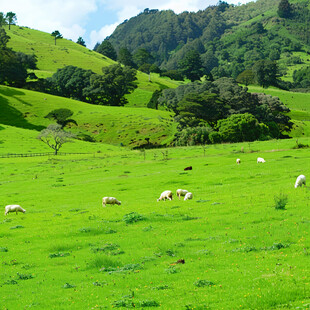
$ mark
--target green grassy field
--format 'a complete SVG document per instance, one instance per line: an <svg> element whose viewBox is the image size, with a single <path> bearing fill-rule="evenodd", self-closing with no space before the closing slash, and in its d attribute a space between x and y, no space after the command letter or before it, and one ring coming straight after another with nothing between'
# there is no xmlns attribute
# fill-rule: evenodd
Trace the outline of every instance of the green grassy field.
<svg viewBox="0 0 310 310"><path fill-rule="evenodd" d="M310 175L309 149L294 149L294 140L273 141L196 147L148 150L144 153L106 145L78 141L64 146L64 151L71 152L82 150L90 155L55 156L26 158L0 158L1 192L3 211L6 204L19 204L28 211L24 214L0 215L0 309L34 308L39 309L110 309L114 308L207 309L310 309L309 263L310 257L309 235L310 231L309 203L310 195L309 188L294 188L295 179L300 174ZM29 148L34 152L46 151L45 145L36 140L33 131L0 125L0 153L16 150L15 142L25 152ZM178 187L193 191L193 200L156 201L162 191L169 189L174 192ZM100 203L103 196L116 196L123 205L103 208ZM286 194L288 200L284 210L276 210L274 197ZM257 156L265 157L266 164L256 164ZM193 171L182 171L188 165L193 165ZM301 143L310 144L309 138L302 138ZM237 157L241 158L241 165L234 163ZM184 258L185 264L176 263Z"/></svg>

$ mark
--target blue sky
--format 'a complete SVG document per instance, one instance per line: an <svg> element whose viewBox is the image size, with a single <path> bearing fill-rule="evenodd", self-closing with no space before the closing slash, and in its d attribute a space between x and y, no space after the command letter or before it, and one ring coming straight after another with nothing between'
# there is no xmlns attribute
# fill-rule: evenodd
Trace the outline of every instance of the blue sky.
<svg viewBox="0 0 310 310"><path fill-rule="evenodd" d="M208 6L216 4L219 0L156 0L158 1L150 0L0 0L0 12L6 13L11 11L16 13L18 25L27 27L50 33L57 29L62 34L64 38L76 41L79 36L83 38L88 48L92 49L97 42L102 42L107 36L112 34L117 25L141 12L146 8L163 10L170 9L177 13L185 11L195 12ZM228 0L225 2L237 5L241 5L251 1L249 0Z"/></svg>

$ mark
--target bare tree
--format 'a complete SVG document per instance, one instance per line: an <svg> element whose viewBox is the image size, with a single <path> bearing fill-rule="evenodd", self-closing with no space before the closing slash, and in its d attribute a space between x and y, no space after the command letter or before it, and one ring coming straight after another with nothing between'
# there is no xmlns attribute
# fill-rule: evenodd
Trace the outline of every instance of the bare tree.
<svg viewBox="0 0 310 310"><path fill-rule="evenodd" d="M54 154L57 155L59 150L62 146L65 143L69 142L74 136L72 133L64 131L61 126L62 125L56 124L50 124L46 129L42 130L37 138L46 144L51 148L54 150Z"/></svg>

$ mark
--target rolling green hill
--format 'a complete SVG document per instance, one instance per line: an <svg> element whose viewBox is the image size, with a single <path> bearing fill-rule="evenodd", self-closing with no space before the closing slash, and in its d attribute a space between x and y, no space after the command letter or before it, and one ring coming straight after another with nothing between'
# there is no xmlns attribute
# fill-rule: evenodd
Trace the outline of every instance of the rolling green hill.
<svg viewBox="0 0 310 310"><path fill-rule="evenodd" d="M169 112L143 108L97 106L61 97L54 96L26 90L0 86L0 108L2 113L0 115L0 124L10 125L22 128L37 130L41 130L52 122L44 117L51 111L58 108L68 108L74 112L72 117L79 125L68 125L71 131L81 135L89 135L96 141L111 144L135 147L146 144L145 138L150 138L150 143L155 145L169 144L173 138L175 131L175 125L172 120Z"/></svg>
<svg viewBox="0 0 310 310"><path fill-rule="evenodd" d="M96 73L101 73L102 67L115 64L114 61L96 52L90 50L69 40L63 39L58 39L55 46L55 39L48 33L24 27L12 25L10 30L5 26L5 30L11 38L8 44L14 51L21 52L32 55L33 54L37 56L38 61L37 65L39 69L34 71L38 77L45 78L50 76L60 68L69 65L80 67L84 69L89 69ZM127 96L130 106L140 106L145 107L151 97L153 92L158 89L169 88L174 88L181 84L181 82L172 81L167 78L161 78L158 74L152 73L150 82L148 75L139 71L137 75L138 81L138 88L131 94Z"/></svg>

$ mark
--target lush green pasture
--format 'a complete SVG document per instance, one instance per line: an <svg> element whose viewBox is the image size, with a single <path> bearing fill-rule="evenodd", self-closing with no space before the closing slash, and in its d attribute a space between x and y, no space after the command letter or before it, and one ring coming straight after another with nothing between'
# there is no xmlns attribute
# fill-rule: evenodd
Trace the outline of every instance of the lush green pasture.
<svg viewBox="0 0 310 310"><path fill-rule="evenodd" d="M41 130L52 122L44 117L51 111L60 108L68 108L74 112L72 118L77 121L78 126L72 125L70 130L76 133L81 133L90 135L97 141L112 144L119 144L135 146L147 143L144 138L150 138L150 142L158 145L170 142L174 135L176 126L173 122L170 112L144 108L98 106L64 98L27 90L0 86L0 108L2 112L0 115L0 124L12 125L18 127L29 129Z"/></svg>
<svg viewBox="0 0 310 310"><path fill-rule="evenodd" d="M146 153L107 146L77 142L68 146L71 151L83 149L95 153L87 155L23 158L0 158L0 182L2 206L18 203L27 210L26 214L0 215L0 309L34 308L39 309L102 309L139 307L145 309L156 307L163 309L268 309L283 308L308 309L310 305L309 269L310 264L309 223L310 192L308 188L294 188L295 179L300 174L310 175L310 154L308 149L293 149L295 140L284 140L237 144L228 144L200 147L147 150ZM162 191L168 189L174 192L178 187L193 191L194 200L156 201ZM29 130L19 129L24 150L34 147L36 152L45 147L33 140ZM0 126L0 154L13 147L8 130L15 130L7 126ZM107 195L116 197L123 202L121 206L101 207L101 198ZM288 201L285 210L275 210L274 196L287 195ZM265 157L266 164L256 164L257 156ZM309 144L309 138L299 139L303 144ZM184 171L183 167L193 166L193 171ZM234 163L237 157L241 158L241 165ZM184 258L184 264L176 262Z"/></svg>

